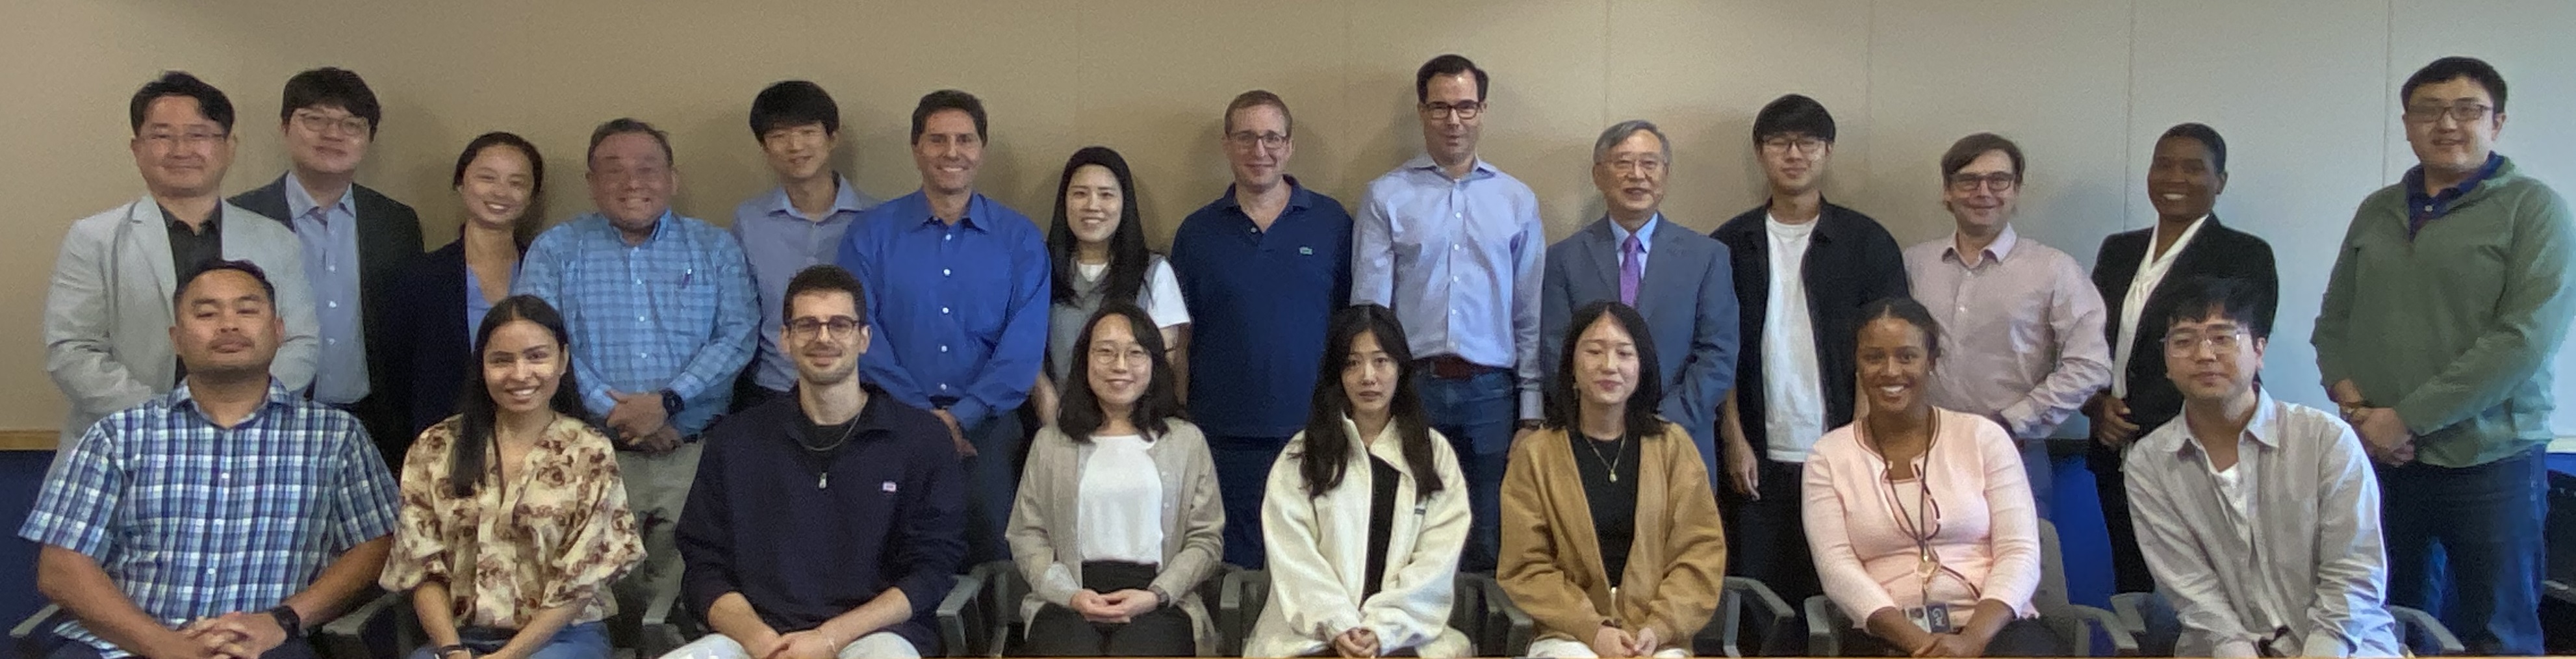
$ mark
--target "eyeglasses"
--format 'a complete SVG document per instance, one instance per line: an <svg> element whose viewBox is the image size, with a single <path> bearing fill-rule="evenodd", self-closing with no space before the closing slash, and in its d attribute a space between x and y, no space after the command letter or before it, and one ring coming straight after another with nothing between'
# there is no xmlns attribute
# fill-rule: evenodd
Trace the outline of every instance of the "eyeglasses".
<svg viewBox="0 0 2576 659"><path fill-rule="evenodd" d="M2426 124L2438 122L2441 117L2446 115L2458 122L2465 124L2482 120L2494 109L2490 106L2479 104L2464 104L2447 106L2427 104L2407 107L2403 113L2403 119L2409 123Z"/></svg>
<svg viewBox="0 0 2576 659"><path fill-rule="evenodd" d="M1804 137L1792 138L1783 136L1770 138L1760 143L1761 148L1766 152L1774 154L1785 154L1794 148L1799 153L1811 155L1821 152L1826 141L1812 137Z"/></svg>
<svg viewBox="0 0 2576 659"><path fill-rule="evenodd" d="M295 122L306 131L318 134L325 134L336 128L344 134L355 136L362 136L366 134L370 124L365 118L354 116L334 118L316 113L298 112L293 117Z"/></svg>
<svg viewBox="0 0 2576 659"><path fill-rule="evenodd" d="M833 316L828 318L801 317L787 323L787 328L792 335L804 339L811 339L829 330L831 335L843 337L854 336L863 325L858 319L847 316Z"/></svg>
<svg viewBox="0 0 2576 659"><path fill-rule="evenodd" d="M149 144L164 148L180 144L193 145L209 144L226 138L229 133L218 131L188 131L184 132L158 132L146 135L142 139Z"/></svg>
<svg viewBox="0 0 2576 659"><path fill-rule="evenodd" d="M1651 175L1663 171L1666 163L1658 158L1638 158L1632 159L1622 158L1610 160L1605 163L1613 172L1620 174L1640 173Z"/></svg>
<svg viewBox="0 0 2576 659"><path fill-rule="evenodd" d="M1235 147L1248 149L1256 146L1266 149L1278 149L1283 147L1290 141L1290 135L1274 132L1266 132L1238 131L1227 135L1227 141Z"/></svg>
<svg viewBox="0 0 2576 659"><path fill-rule="evenodd" d="M1463 101L1455 104L1440 102L1423 103L1420 107L1421 111L1432 118L1444 118L1452 116L1462 120L1475 118L1485 107L1485 103L1478 101Z"/></svg>
<svg viewBox="0 0 2576 659"><path fill-rule="evenodd" d="M2173 334L2166 337L2165 348L2168 354L2178 354L2185 355L2196 354L2201 347L2206 346L2217 356L2224 357L2235 355L2241 346L2241 340L2247 333L2241 329L2231 329L2208 334L2190 333Z"/></svg>
<svg viewBox="0 0 2576 659"><path fill-rule="evenodd" d="M1963 192L1975 191L1981 187L1994 192L2009 191L2018 185L2018 174L2007 172L1996 172L1982 175L1970 173L1953 174L1948 180L1948 185L1952 190Z"/></svg>

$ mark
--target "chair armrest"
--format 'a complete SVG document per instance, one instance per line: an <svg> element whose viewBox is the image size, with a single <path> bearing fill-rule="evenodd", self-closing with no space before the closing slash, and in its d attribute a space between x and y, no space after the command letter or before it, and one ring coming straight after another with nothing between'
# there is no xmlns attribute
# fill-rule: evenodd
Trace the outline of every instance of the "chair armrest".
<svg viewBox="0 0 2576 659"><path fill-rule="evenodd" d="M47 604L13 627L10 633L12 640L24 641L39 634L50 634L49 624L63 612L57 604Z"/></svg>
<svg viewBox="0 0 2576 659"><path fill-rule="evenodd" d="M1485 622L1487 635L1501 634L1499 652L1483 653L1511 657L1524 656L1534 637L1534 620L1512 600L1495 579L1490 576L1479 574L1475 576L1482 590L1490 614Z"/></svg>
<svg viewBox="0 0 2576 659"><path fill-rule="evenodd" d="M2157 594L2148 592L2131 592L2115 594L2110 597L2113 612L2119 624L2134 635L2145 633L2147 626L2144 611L2151 599L2157 597Z"/></svg>
<svg viewBox="0 0 2576 659"><path fill-rule="evenodd" d="M970 621L966 618L983 597L986 583L990 575L984 566L979 566L967 574L959 576L949 592L938 605L935 614L946 656L956 657L973 656L984 649L973 644L976 640L968 635Z"/></svg>
<svg viewBox="0 0 2576 659"><path fill-rule="evenodd" d="M369 638L380 638L389 643L399 643L390 633L397 627L393 617L411 612L409 592L391 592L376 596L313 629L310 641L318 655L335 659L366 659L381 654L368 648ZM396 653L408 652L411 648L386 648Z"/></svg>
<svg viewBox="0 0 2576 659"><path fill-rule="evenodd" d="M2095 607L2068 604L2041 608L2040 619L2065 642L2072 656L2101 656L2094 651L2092 632L2097 629L2110 639L2112 656L2135 656L2138 652L2138 645L2134 635L2124 628L2118 616L2108 611Z"/></svg>
<svg viewBox="0 0 2576 659"><path fill-rule="evenodd" d="M1841 657L1840 634L1847 625L1843 617L1827 595L1814 595L1803 601L1808 632L1808 654L1822 657Z"/></svg>
<svg viewBox="0 0 2576 659"><path fill-rule="evenodd" d="M2545 599L2553 599L2566 604L2576 604L2576 585L2553 579L2542 581L2542 593Z"/></svg>
<svg viewBox="0 0 2576 659"><path fill-rule="evenodd" d="M2412 608L2399 606L2388 606L2388 610L2400 624L2402 629L2409 628L2431 638L2436 647L2436 655L2460 655L2466 653L2466 648L2459 639L2436 618L2424 611ZM2406 635L2410 641L2415 634L2411 633Z"/></svg>
<svg viewBox="0 0 2576 659"><path fill-rule="evenodd" d="M1726 608L1735 609L1730 614L1740 613L1743 603L1749 602L1768 616L1770 620L1763 625L1762 640L1775 647L1789 634L1789 624L1798 617L1796 610L1766 584L1755 578L1730 576L1724 579L1725 591L1737 594L1733 600L1736 604ZM1730 656L1743 656L1738 645L1738 621L1731 616L1721 641L1725 652ZM1759 654L1770 655L1769 647Z"/></svg>
<svg viewBox="0 0 2576 659"><path fill-rule="evenodd" d="M1216 627L1219 632L1221 651L1228 656L1240 656L1251 622L1244 620L1246 607L1251 605L1253 581L1267 578L1266 572L1258 570L1240 570L1225 574L1220 585Z"/></svg>

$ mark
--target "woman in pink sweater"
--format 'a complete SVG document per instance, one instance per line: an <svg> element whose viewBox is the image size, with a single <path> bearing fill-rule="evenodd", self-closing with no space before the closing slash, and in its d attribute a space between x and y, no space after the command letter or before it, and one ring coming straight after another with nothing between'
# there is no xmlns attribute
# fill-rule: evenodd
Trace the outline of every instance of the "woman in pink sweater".
<svg viewBox="0 0 2576 659"><path fill-rule="evenodd" d="M2042 575L2034 502L2015 445L2001 426L1985 418L1930 406L1924 388L1940 352L1940 329L1927 311L1911 298L1889 298L1865 306L1858 339L1858 376L1868 408L1863 418L1823 436L1813 447L1804 476L1804 523L1826 595L1884 647L1844 648L1857 655L1878 652L1925 657L2046 656L2062 652L2048 630L2035 619L2030 598Z"/></svg>

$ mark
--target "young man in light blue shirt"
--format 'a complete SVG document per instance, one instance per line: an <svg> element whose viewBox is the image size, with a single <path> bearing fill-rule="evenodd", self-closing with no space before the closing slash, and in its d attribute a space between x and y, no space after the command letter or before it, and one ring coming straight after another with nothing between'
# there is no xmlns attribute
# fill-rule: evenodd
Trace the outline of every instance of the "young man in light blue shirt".
<svg viewBox="0 0 2576 659"><path fill-rule="evenodd" d="M756 95L749 114L749 126L780 186L744 201L735 209L732 233L744 251L760 302L760 326L756 356L735 385L734 412L786 393L795 381L794 359L783 351L779 342L784 294L789 280L804 268L832 262L851 222L879 201L859 190L833 167L832 158L840 140L840 111L833 98L814 82L793 79L772 84Z"/></svg>

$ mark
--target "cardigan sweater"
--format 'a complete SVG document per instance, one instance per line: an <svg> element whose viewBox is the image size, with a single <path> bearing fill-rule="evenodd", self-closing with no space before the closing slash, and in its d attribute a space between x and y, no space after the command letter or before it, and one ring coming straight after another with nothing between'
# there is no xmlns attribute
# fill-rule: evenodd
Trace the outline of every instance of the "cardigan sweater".
<svg viewBox="0 0 2576 659"><path fill-rule="evenodd" d="M1666 422L1660 433L1641 440L1636 527L1628 562L1613 596L1566 428L1545 428L1514 444L1501 490L1501 554L1496 578L1507 595L1533 619L1539 637L1588 641L1605 622L1625 629L1652 628L1669 647L1684 647L1710 618L1722 593L1727 547L1705 465L1682 427Z"/></svg>
<svg viewBox="0 0 2576 659"><path fill-rule="evenodd" d="M1019 608L1024 623L1048 603L1064 607L1083 586L1078 504L1082 471L1095 445L1076 441L1050 425L1033 438L1005 536L1015 564L1031 587ZM1167 419L1168 431L1154 438L1149 449L1163 486L1162 522L1165 531L1159 572L1151 584L1173 600L1164 605L1179 607L1191 617L1195 642L1203 654L1216 648L1215 630L1196 589L1221 563L1225 519L1209 449L1200 430L1185 420Z"/></svg>
<svg viewBox="0 0 2576 659"><path fill-rule="evenodd" d="M1455 453L1442 434L1430 432L1435 474L1415 474L1402 454L1400 435L1393 424L1362 444L1357 426L1346 418L1342 425L1356 449L1346 456L1342 481L1322 495L1310 495L1300 470L1305 460L1305 434L1293 438L1271 467L1261 513L1270 582L1269 600L1244 647L1246 657L1304 656L1331 651L1330 638L1356 626L1371 629L1386 650L1413 649L1422 657L1466 656L1471 648L1462 633L1448 629L1460 556L1471 524L1466 488ZM1386 565L1375 594L1364 597L1374 481L1371 455L1393 467L1396 474L1395 509L1385 549ZM1418 497L1418 481L1436 477L1443 487L1426 499Z"/></svg>

